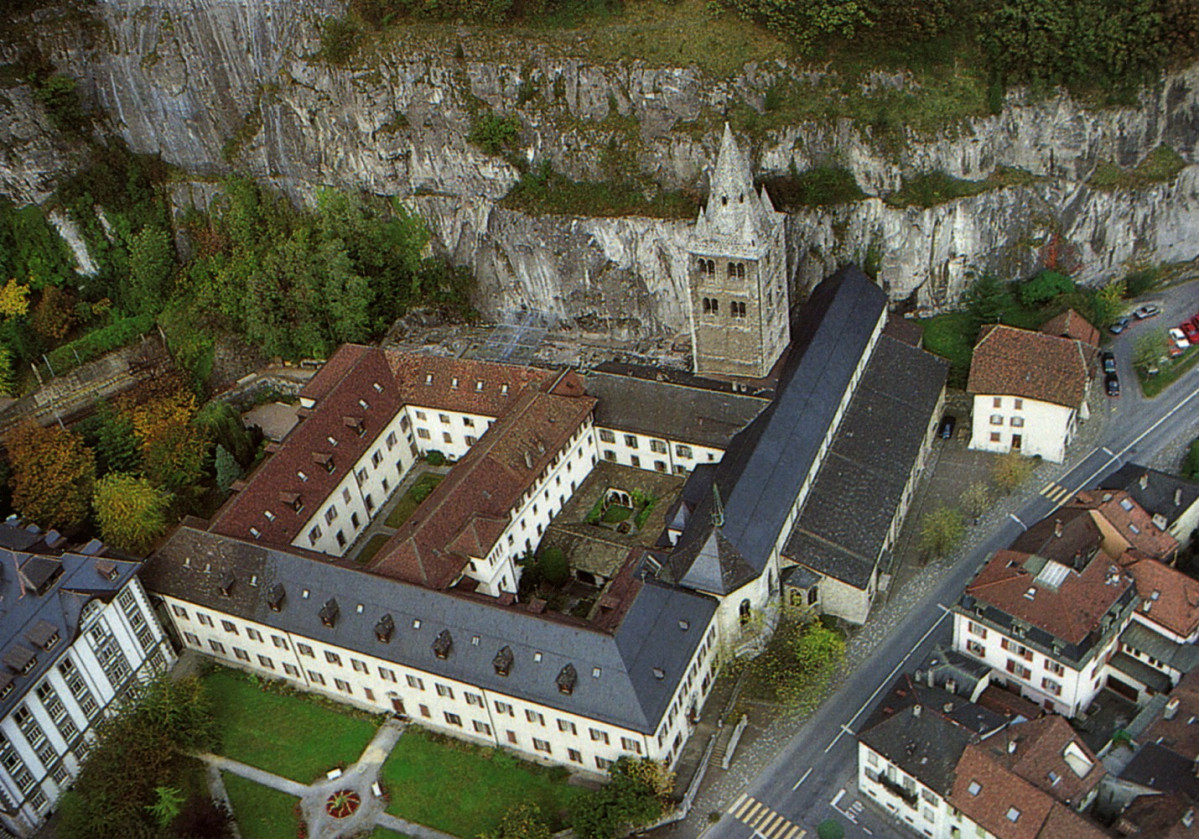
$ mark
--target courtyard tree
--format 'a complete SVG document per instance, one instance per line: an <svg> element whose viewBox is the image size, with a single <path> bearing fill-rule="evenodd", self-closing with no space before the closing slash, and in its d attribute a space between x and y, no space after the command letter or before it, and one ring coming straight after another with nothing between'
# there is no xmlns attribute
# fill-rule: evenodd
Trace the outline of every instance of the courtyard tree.
<svg viewBox="0 0 1199 839"><path fill-rule="evenodd" d="M970 484L963 493L961 497L962 506L967 515L976 518L980 516L989 509L992 500L989 486L985 482L977 481Z"/></svg>
<svg viewBox="0 0 1199 839"><path fill-rule="evenodd" d="M529 803L519 803L509 807L501 818L496 831L480 834L479 839L549 839L552 835L548 824L537 805Z"/></svg>
<svg viewBox="0 0 1199 839"><path fill-rule="evenodd" d="M948 555L960 544L965 534L965 522L960 509L941 507L926 514L922 522L920 548L926 554L935 558L940 558Z"/></svg>
<svg viewBox="0 0 1199 839"><path fill-rule="evenodd" d="M110 473L96 482L93 505L103 540L114 547L141 555L149 550L167 527L167 514L171 501L171 495L155 487L148 480L123 473Z"/></svg>
<svg viewBox="0 0 1199 839"><path fill-rule="evenodd" d="M1010 493L1021 485L1031 476L1034 465L1032 460L1016 452L1010 452L1001 456L995 461L992 471L994 482L999 489L1006 493Z"/></svg>
<svg viewBox="0 0 1199 839"><path fill-rule="evenodd" d="M95 462L92 450L85 445L81 436L58 426L42 427L31 419L20 423L4 439L12 469L11 485L13 506L24 518L45 528L69 528L82 522L88 513L95 477Z"/></svg>
<svg viewBox="0 0 1199 839"><path fill-rule="evenodd" d="M1160 327L1139 335L1134 343L1133 356L1133 364L1141 369L1146 370L1157 365L1161 359L1168 355L1169 339L1165 329Z"/></svg>

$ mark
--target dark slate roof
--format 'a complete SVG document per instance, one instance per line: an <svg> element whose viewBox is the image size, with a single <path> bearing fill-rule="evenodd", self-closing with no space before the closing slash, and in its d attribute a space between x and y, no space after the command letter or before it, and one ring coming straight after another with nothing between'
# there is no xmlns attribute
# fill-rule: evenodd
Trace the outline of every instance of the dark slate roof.
<svg viewBox="0 0 1199 839"><path fill-rule="evenodd" d="M735 433L747 426L770 402L765 398L721 391L695 385L623 375L596 369L583 376L587 392L600 400L594 411L596 425L626 430L723 449Z"/></svg>
<svg viewBox="0 0 1199 839"><path fill-rule="evenodd" d="M784 585L802 589L808 589L819 582L820 577L804 566L799 565L795 565L784 569L781 573L781 580Z"/></svg>
<svg viewBox="0 0 1199 839"><path fill-rule="evenodd" d="M680 572L679 584L694 590L723 595L736 590L756 577L758 572L749 564L724 536L720 529L707 530L690 543L682 544L671 555L672 566Z"/></svg>
<svg viewBox="0 0 1199 839"><path fill-rule="evenodd" d="M1126 491L1143 508L1150 513L1163 515L1171 525L1199 499L1199 483L1133 463L1129 463L1099 481L1098 488ZM1179 504L1174 503L1176 490L1179 494Z"/></svg>
<svg viewBox="0 0 1199 839"><path fill-rule="evenodd" d="M8 715L76 639L82 610L93 598L108 602L135 574L138 563L109 558L92 557L69 553L58 556L39 556L0 548L0 658L4 663L3 678L16 688L0 704L0 717ZM43 650L44 644L57 634L60 639L49 653ZM33 655L37 662L27 674L19 672ZM98 564L112 570L114 578L100 572ZM41 583L37 586L26 572L27 568L35 572L32 576ZM0 525L0 533L8 532L13 525Z"/></svg>
<svg viewBox="0 0 1199 839"><path fill-rule="evenodd" d="M147 564L143 579L148 589L283 630L573 713L647 733L654 732L716 609L711 598L649 582L641 585L615 634L597 631L578 622L550 619L484 600L424 588L352 568L316 561L297 554L181 526ZM492 660L505 645L515 654L509 677L496 674ZM556 679L568 664L579 674L572 695L560 694ZM339 616L332 629L322 624L318 613L331 596L338 600ZM388 643L379 642L373 628L384 615L391 615L396 629ZM438 659L433 650L433 640L447 630L454 644L447 659ZM275 612L268 607L268 594L278 583L286 590L282 610ZM237 579L228 598L220 593L220 579L230 570ZM655 669L666 673L657 679Z"/></svg>
<svg viewBox="0 0 1199 839"><path fill-rule="evenodd" d="M825 575L864 589L882 556L882 550L905 487L924 442L946 380L948 365L941 359L884 335L878 342L822 466L801 515L783 553Z"/></svg>
<svg viewBox="0 0 1199 839"><path fill-rule="evenodd" d="M1189 673L1199 665L1199 647L1194 644L1177 644L1161 634L1150 629L1138 621L1132 621L1121 635L1122 644L1156 659L1167 666L1184 673Z"/></svg>
<svg viewBox="0 0 1199 839"><path fill-rule="evenodd" d="M762 571L793 504L816 459L820 447L886 305L886 294L853 265L820 283L802 308L792 330L793 342L773 401L747 428L734 437L715 472L724 508L723 535L758 574ZM711 497L705 496L691 517L682 544L689 544L710 526Z"/></svg>
<svg viewBox="0 0 1199 839"><path fill-rule="evenodd" d="M1121 779L1163 792L1180 795L1192 801L1199 799L1199 780L1194 773L1194 761L1154 742L1150 742L1142 746L1120 774Z"/></svg>
<svg viewBox="0 0 1199 839"><path fill-rule="evenodd" d="M1168 692L1172 686L1172 682L1169 676L1141 661L1123 652L1118 652L1109 660L1109 665L1114 669L1120 671L1136 681L1159 693Z"/></svg>
<svg viewBox="0 0 1199 839"><path fill-rule="evenodd" d="M984 663L953 649L947 649L938 643L915 672L915 681L931 680L935 686L964 697L971 697L981 682L990 675L990 668ZM949 690L949 683L953 683L954 690Z"/></svg>
<svg viewBox="0 0 1199 839"><path fill-rule="evenodd" d="M952 788L955 768L967 745L978 742L1004 726L1008 721L1001 715L940 689L922 685L905 675L899 677L890 689L872 710L859 732L857 738L927 786L946 796Z"/></svg>
<svg viewBox="0 0 1199 839"><path fill-rule="evenodd" d="M1103 538L1100 530L1089 510L1067 507L1055 511L1050 517L1041 520L1029 528L1012 543L1011 549L1056 561L1078 570L1085 568L1098 552Z"/></svg>

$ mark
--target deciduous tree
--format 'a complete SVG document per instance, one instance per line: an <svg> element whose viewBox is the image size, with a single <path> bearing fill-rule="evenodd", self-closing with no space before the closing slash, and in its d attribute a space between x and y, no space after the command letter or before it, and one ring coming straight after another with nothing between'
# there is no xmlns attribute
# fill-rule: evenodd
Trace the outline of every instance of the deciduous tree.
<svg viewBox="0 0 1199 839"><path fill-rule="evenodd" d="M28 312L29 304L28 300L29 286L19 283L15 278L11 278L0 290L0 317L9 318L24 315Z"/></svg>
<svg viewBox="0 0 1199 839"><path fill-rule="evenodd" d="M121 473L111 473L97 481L93 501L96 516L103 540L117 548L139 554L146 552L167 528L166 514L171 502L170 494L156 488L148 480Z"/></svg>
<svg viewBox="0 0 1199 839"><path fill-rule="evenodd" d="M95 478L94 455L78 434L57 426L42 427L32 420L26 420L8 433L4 440L12 467L13 506L26 519L45 528L69 528L81 522L87 515Z"/></svg>
<svg viewBox="0 0 1199 839"><path fill-rule="evenodd" d="M992 471L994 483L1003 492L1010 493L1026 481L1031 475L1034 465L1031 459L1023 456L1017 452L1011 452L999 457L993 465Z"/></svg>
<svg viewBox="0 0 1199 839"><path fill-rule="evenodd" d="M939 558L948 555L960 544L965 534L965 524L961 511L954 508L941 507L925 515L922 524L920 544L921 550L932 557Z"/></svg>

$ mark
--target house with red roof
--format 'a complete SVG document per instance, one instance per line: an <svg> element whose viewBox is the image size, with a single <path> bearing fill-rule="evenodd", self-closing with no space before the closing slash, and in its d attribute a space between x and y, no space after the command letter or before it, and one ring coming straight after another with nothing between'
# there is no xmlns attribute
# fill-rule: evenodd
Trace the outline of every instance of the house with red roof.
<svg viewBox="0 0 1199 839"><path fill-rule="evenodd" d="M1001 325L988 325L983 328L974 349L967 388L973 399L973 422L970 448L999 453L1018 452L1056 462L1063 460L1066 447L1075 434L1079 420L1088 418L1087 397L1091 378L1095 348L1084 340Z"/></svg>

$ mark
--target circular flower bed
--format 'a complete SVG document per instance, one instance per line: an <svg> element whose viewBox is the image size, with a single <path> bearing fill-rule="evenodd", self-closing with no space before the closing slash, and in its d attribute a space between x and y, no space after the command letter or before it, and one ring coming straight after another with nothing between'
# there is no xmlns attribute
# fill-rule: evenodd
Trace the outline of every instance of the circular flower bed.
<svg viewBox="0 0 1199 839"><path fill-rule="evenodd" d="M341 790L332 794L326 801L325 808L328 815L337 819L349 817L359 808L361 801L359 794L351 790Z"/></svg>

